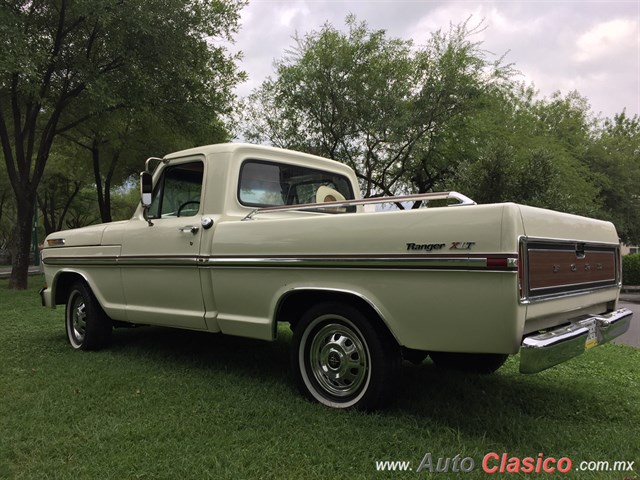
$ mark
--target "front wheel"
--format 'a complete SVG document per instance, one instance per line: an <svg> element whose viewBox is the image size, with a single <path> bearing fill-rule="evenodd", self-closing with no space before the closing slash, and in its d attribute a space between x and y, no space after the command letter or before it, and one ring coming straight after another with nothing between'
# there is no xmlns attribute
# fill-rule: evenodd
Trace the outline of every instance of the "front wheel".
<svg viewBox="0 0 640 480"><path fill-rule="evenodd" d="M100 306L89 286L83 282L77 282L71 287L65 310L65 328L69 342L74 349L87 350L97 350L106 347L110 343L112 334L112 322Z"/></svg>
<svg viewBox="0 0 640 480"><path fill-rule="evenodd" d="M313 307L304 314L294 331L292 349L292 366L297 386L306 397L331 407L370 410L383 406L390 398L398 372L401 357L399 347L378 318L368 318L359 310L347 304L328 302Z"/></svg>

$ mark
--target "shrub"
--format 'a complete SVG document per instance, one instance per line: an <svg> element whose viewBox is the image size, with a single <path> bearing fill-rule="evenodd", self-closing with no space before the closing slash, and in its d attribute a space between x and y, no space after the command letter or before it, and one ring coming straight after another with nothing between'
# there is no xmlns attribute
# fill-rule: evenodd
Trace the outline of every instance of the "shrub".
<svg viewBox="0 0 640 480"><path fill-rule="evenodd" d="M628 286L632 285L635 286L640 285L640 253L634 254L627 255L623 257L622 265L623 269L623 284Z"/></svg>

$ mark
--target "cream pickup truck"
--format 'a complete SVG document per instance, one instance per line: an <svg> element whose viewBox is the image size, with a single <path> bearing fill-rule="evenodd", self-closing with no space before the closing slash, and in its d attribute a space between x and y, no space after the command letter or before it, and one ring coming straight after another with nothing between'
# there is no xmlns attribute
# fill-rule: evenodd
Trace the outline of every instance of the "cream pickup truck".
<svg viewBox="0 0 640 480"><path fill-rule="evenodd" d="M283 321L293 329L291 361L296 383L306 397L332 407L370 409L382 406L390 398L402 359L420 362L430 356L436 366L488 373L498 369L510 355L519 353L520 372L534 373L570 359L627 331L632 311L618 307L621 267L618 235L611 223L511 203L479 205L457 192L361 199L355 172L343 164L306 154L268 147L240 144L220 144L177 152L160 159L149 159L141 178L141 203L130 220L53 233L47 237L42 255L47 286L40 292L44 306L66 305L65 326L72 347L83 350L101 349L110 343L114 326L155 325L274 340ZM417 205L427 208L392 209L393 204Z"/></svg>

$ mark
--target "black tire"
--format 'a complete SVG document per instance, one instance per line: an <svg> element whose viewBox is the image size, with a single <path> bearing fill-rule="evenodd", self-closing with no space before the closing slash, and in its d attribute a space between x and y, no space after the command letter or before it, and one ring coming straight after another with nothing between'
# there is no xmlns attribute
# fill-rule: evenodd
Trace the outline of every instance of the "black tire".
<svg viewBox="0 0 640 480"><path fill-rule="evenodd" d="M66 304L65 315L65 328L69 342L74 349L85 350L98 350L110 345L112 334L112 324L111 320L102 309L90 288L85 282L76 282L71 288Z"/></svg>
<svg viewBox="0 0 640 480"><path fill-rule="evenodd" d="M438 352L431 352L429 355L437 367L462 371L472 373L489 374L495 372L505 363L509 356L508 354L478 353L460 353Z"/></svg>
<svg viewBox="0 0 640 480"><path fill-rule="evenodd" d="M373 410L383 406L390 400L399 371L401 356L399 346L378 318L368 318L358 309L347 304L332 302L326 302L312 307L303 316L295 328L292 343L291 361L296 385L305 397L330 407L345 409Z"/></svg>

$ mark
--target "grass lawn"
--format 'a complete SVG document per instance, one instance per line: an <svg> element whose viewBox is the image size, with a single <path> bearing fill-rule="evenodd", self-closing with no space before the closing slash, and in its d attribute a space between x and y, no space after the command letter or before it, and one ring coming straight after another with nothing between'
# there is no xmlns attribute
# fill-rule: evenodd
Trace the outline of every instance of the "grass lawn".
<svg viewBox="0 0 640 480"><path fill-rule="evenodd" d="M375 414L337 411L303 400L291 384L288 362L289 329L282 327L279 341L272 343L201 333L156 328L116 329L112 348L99 352L75 352L66 342L62 308L51 310L41 307L36 293L41 281L33 276L29 292L8 291L6 279L0 283L0 478L198 479L203 478L227 479L476 478L554 478L637 479L640 474L640 350L612 344L599 347L577 359L537 375L525 376L517 373L517 358L511 358L501 370L491 376L477 376L440 371L427 362L421 366L404 365L398 399L389 409ZM491 452L512 457L569 457L574 467L570 473L489 475L482 470L482 457ZM416 472L427 452L432 454L434 468L439 457L471 457L476 468L468 474ZM635 462L634 471L612 472L577 471L582 461ZM376 461L408 461L413 471L376 471Z"/></svg>

